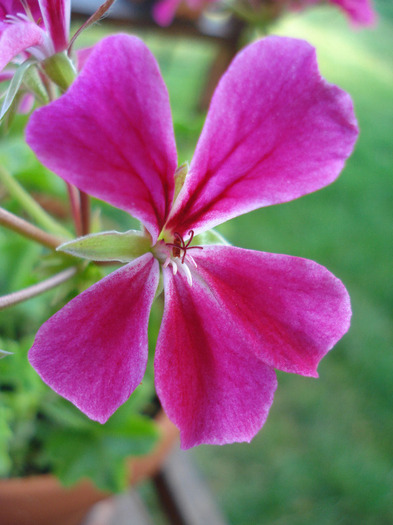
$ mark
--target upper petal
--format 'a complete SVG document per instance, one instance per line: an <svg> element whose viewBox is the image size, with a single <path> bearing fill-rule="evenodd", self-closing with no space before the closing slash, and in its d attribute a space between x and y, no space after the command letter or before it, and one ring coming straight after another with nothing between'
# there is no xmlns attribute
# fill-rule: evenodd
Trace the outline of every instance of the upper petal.
<svg viewBox="0 0 393 525"><path fill-rule="evenodd" d="M168 94L154 57L139 39L126 35L115 35L105 39L96 46L87 60L79 76L67 93L51 104L34 112L27 128L27 140L41 162L63 178L84 191L130 213L143 222L155 241L166 219L173 196L174 176L177 160Z"/></svg>
<svg viewBox="0 0 393 525"><path fill-rule="evenodd" d="M0 71L14 58L23 51L33 46L39 45L44 42L44 33L36 24L28 22L24 22L20 22L11 24L2 24L2 30L0 33Z"/></svg>
<svg viewBox="0 0 393 525"><path fill-rule="evenodd" d="M109 275L75 298L47 321L39 330L29 354L29 360L42 378L52 389L73 403L92 419L104 423L121 404L125 402L142 380L146 366L148 345L147 338L148 318L158 283L159 273L158 264L151 254L145 255Z"/></svg>
<svg viewBox="0 0 393 525"><path fill-rule="evenodd" d="M230 246L206 246L203 250L192 254L199 268L195 272L225 310L235 330L240 333L245 347L269 365L284 371L296 373L307 376L317 376L317 367L320 360L348 330L351 316L350 298L342 282L322 266L312 261L296 257L247 250Z"/></svg>
<svg viewBox="0 0 393 525"><path fill-rule="evenodd" d="M290 38L268 37L249 46L239 53L220 82L213 97L205 124L185 183L165 228L184 234L192 228L197 232L208 229L231 218L260 207L291 200L327 185L337 177L352 149L357 136L357 128L350 97L338 88L325 82L319 74L314 49L306 42Z"/></svg>
<svg viewBox="0 0 393 525"><path fill-rule="evenodd" d="M45 27L49 34L53 43L55 52L61 52L67 48L69 35L70 24L71 4L71 0L39 0L39 3Z"/></svg>
<svg viewBox="0 0 393 525"><path fill-rule="evenodd" d="M180 429L181 447L187 448L200 444L221 444L251 440L266 420L276 386L275 371L256 358L243 343L241 334L231 322L224 307L204 284L197 279L191 288L184 277L178 273L175 277L169 269L164 269L165 309L156 349L155 364L156 391L167 414Z"/></svg>

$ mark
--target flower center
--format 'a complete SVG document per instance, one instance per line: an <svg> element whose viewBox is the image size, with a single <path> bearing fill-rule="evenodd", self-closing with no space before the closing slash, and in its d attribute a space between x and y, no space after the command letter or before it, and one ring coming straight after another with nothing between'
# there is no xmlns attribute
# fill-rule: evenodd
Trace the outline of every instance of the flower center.
<svg viewBox="0 0 393 525"><path fill-rule="evenodd" d="M166 246L172 248L172 255L168 255L163 265L165 269L170 263L173 270L173 274L176 275L177 271L179 270L185 275L190 286L192 286L192 278L190 269L188 263L195 267L196 269L197 265L193 257L187 252L193 249L203 249L203 246L190 246L194 236L194 232L192 229L189 233L189 238L186 243L182 236L177 232L174 233L174 239L173 243L165 243ZM176 259L180 259L180 264L175 260Z"/></svg>
<svg viewBox="0 0 393 525"><path fill-rule="evenodd" d="M187 251L193 249L204 249L200 246L190 246L194 236L194 232L192 229L189 233L190 237L186 243L181 235L177 232L173 233L175 238L173 243L166 243L167 246L172 246L173 257L177 257L182 259L181 262L183 265L187 256L193 260L191 256L187 255Z"/></svg>

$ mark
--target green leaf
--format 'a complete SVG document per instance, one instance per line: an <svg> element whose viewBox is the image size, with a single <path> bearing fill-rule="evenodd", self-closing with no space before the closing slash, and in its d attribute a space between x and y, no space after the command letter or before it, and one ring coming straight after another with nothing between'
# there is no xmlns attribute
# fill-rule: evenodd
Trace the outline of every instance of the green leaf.
<svg viewBox="0 0 393 525"><path fill-rule="evenodd" d="M150 239L142 232L133 230L122 233L112 231L95 234L91 234L62 244L56 250L89 260L100 261L117 261L125 263L130 261L150 251L151 245Z"/></svg>
<svg viewBox="0 0 393 525"><path fill-rule="evenodd" d="M13 102L23 81L25 75L31 66L32 66L36 63L36 59L29 59L22 63L15 72L12 78L3 103L0 113L0 122L12 105Z"/></svg>
<svg viewBox="0 0 393 525"><path fill-rule="evenodd" d="M54 429L49 435L45 445L45 457L52 463L55 473L63 484L72 485L82 478L89 476L99 489L117 492L125 489L127 485L127 476L126 459L132 456L148 453L154 445L158 434L154 422L145 417L135 414L130 414L122 424L107 423L103 425L91 421L90 428L79 430L75 428Z"/></svg>

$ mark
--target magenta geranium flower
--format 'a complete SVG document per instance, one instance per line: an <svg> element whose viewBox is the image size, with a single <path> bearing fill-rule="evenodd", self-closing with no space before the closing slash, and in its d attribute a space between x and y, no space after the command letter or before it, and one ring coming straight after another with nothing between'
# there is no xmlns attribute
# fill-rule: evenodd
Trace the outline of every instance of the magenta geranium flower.
<svg viewBox="0 0 393 525"><path fill-rule="evenodd" d="M356 140L357 128L349 95L319 77L314 49L304 41L270 36L240 51L217 87L188 174L184 168L176 171L177 157L167 92L154 57L139 39L121 34L106 39L95 47L77 80L63 97L32 114L26 138L40 160L69 183L133 215L144 224L143 232L95 234L66 244L63 250L97 260L117 260L127 263L72 300L40 328L28 358L45 382L93 419L104 423L142 381L147 361L147 328L150 310L162 274L165 297L164 313L155 355L155 379L157 393L168 415L180 429L183 448L203 443L220 444L251 439L265 422L277 383L274 368L316 378L318 363L348 329L351 314L349 298L343 284L325 268L310 260L247 250L218 243L215 233L203 233L224 221L260 207L289 201L325 186L337 177Z"/></svg>
<svg viewBox="0 0 393 525"><path fill-rule="evenodd" d="M29 56L33 56L40 61L67 48L68 42L70 19L70 0L0 0L0 71L20 54L23 60Z"/></svg>

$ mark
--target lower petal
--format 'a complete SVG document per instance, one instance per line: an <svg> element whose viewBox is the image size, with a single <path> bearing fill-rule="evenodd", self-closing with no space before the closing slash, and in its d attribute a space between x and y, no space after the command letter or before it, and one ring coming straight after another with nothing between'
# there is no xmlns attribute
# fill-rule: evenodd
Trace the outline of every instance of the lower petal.
<svg viewBox="0 0 393 525"><path fill-rule="evenodd" d="M234 329L240 333L244 347L253 351L257 357L272 367L288 372L317 377L317 366L322 358L348 330L351 316L350 300L343 283L322 266L312 261L296 257L252 251L229 246L209 246L193 256L198 265L197 273L199 277L227 314Z"/></svg>
<svg viewBox="0 0 393 525"><path fill-rule="evenodd" d="M174 276L167 268L164 272L165 298L165 310L156 350L155 365L156 389L161 402L168 415L181 430L181 445L184 449L200 444L221 444L251 440L263 425L267 417L276 386L276 378L274 370L262 362L244 347L242 336L231 323L222 306L204 285L196 280L191 288L184 277L178 274Z"/></svg>
<svg viewBox="0 0 393 525"><path fill-rule="evenodd" d="M150 310L158 284L159 274L158 264L151 254L147 254L109 275L75 298L45 323L38 332L34 344L29 353L29 360L42 378L52 389L73 403L90 418L104 423L131 394L142 380L146 367L148 346L147 331Z"/></svg>

